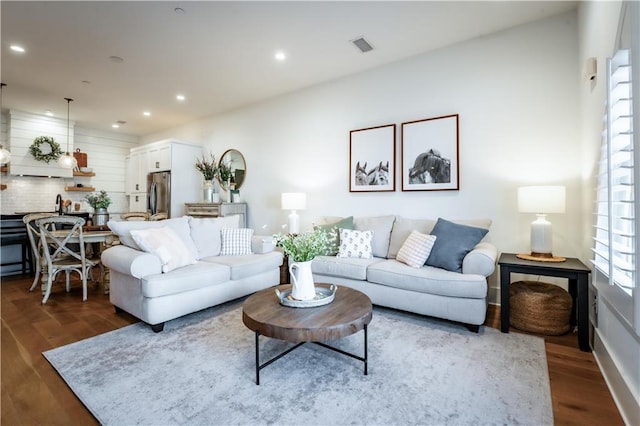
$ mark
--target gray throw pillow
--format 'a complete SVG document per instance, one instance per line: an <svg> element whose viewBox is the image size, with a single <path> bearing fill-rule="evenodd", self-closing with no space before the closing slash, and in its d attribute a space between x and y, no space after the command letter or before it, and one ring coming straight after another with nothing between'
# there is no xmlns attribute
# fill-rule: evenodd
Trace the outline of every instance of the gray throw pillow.
<svg viewBox="0 0 640 426"><path fill-rule="evenodd" d="M354 230L354 219L352 215L339 221L333 223L315 226L315 230L320 229L325 231L330 241L332 242L331 247L327 252L322 254L329 256L334 256L338 253L340 245L339 230L340 228L345 229Z"/></svg>
<svg viewBox="0 0 640 426"><path fill-rule="evenodd" d="M462 272L462 262L464 258L482 239L488 233L488 229L479 228L466 225L457 224L438 217L437 222L430 234L437 237L431 252L426 262L426 265L437 267L447 270L460 273Z"/></svg>

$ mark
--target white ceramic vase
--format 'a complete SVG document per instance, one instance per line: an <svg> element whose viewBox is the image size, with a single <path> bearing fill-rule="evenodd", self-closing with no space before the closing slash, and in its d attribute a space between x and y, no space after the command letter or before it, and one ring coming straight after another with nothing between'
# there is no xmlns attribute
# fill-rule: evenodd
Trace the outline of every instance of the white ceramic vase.
<svg viewBox="0 0 640 426"><path fill-rule="evenodd" d="M312 259L311 261L301 262L294 262L290 264L289 269L292 281L292 297L297 300L311 300L315 298L316 294L313 279L311 267Z"/></svg>

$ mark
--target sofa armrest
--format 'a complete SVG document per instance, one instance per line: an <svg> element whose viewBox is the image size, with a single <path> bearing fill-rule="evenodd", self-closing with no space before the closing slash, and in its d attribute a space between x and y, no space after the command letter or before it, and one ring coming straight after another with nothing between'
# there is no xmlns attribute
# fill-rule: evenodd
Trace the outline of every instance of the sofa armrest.
<svg viewBox="0 0 640 426"><path fill-rule="evenodd" d="M491 275L495 271L497 256L497 250L495 246L488 242L482 242L474 246L476 247L464 257L462 265L462 272L465 274L478 274L487 277Z"/></svg>
<svg viewBox="0 0 640 426"><path fill-rule="evenodd" d="M254 235L251 242L252 246L252 252L255 254L263 254L268 253L274 251L275 247L275 241L273 236L264 235Z"/></svg>
<svg viewBox="0 0 640 426"><path fill-rule="evenodd" d="M162 273L162 266L160 258L156 255L144 252L122 245L118 245L107 249L102 253L101 258L103 264L110 269L137 278L142 278L149 275Z"/></svg>

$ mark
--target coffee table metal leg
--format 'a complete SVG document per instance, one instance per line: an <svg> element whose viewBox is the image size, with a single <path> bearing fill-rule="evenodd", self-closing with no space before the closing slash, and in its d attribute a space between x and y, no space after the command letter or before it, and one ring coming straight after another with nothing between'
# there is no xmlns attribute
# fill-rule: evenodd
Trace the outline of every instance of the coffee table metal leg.
<svg viewBox="0 0 640 426"><path fill-rule="evenodd" d="M260 380L259 373L260 369L259 350L259 333L257 330L255 333L255 349L256 347L255 354L256 375L256 385L260 385Z"/></svg>
<svg viewBox="0 0 640 426"><path fill-rule="evenodd" d="M364 327L364 375L368 375L368 349L367 342L368 344L367 333L367 324L365 324Z"/></svg>

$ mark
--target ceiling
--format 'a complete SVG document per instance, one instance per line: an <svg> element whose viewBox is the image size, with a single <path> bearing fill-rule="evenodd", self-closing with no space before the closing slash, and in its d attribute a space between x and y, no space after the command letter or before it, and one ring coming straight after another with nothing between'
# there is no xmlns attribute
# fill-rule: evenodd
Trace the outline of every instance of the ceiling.
<svg viewBox="0 0 640 426"><path fill-rule="evenodd" d="M238 108L286 93L366 70L432 50L574 9L578 2L549 1L445 2L314 2L174 1L104 2L5 1L1 3L1 80L7 84L2 93L2 107L41 114L49 110L57 117L66 118L67 108L65 97L71 97L71 119L81 126L107 130L117 121L125 121L117 131L132 135L146 135L198 119ZM375 49L362 54L350 41L363 36ZM277 61L273 57L278 49L286 53L286 61ZM24 47L25 53L16 53L9 48L15 44ZM182 103L176 100L177 93L187 97Z"/></svg>

